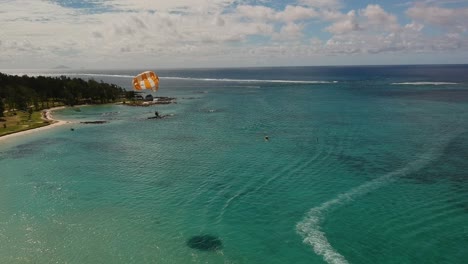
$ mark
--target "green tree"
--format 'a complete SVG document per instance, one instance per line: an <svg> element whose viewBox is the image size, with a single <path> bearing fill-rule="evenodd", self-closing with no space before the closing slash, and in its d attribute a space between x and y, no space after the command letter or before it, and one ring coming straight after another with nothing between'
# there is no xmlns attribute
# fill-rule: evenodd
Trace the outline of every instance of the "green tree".
<svg viewBox="0 0 468 264"><path fill-rule="evenodd" d="M100 82L91 79L86 81L82 79L66 77L67 76L53 77L46 77L42 76L36 77L30 77L26 75L21 76L7 75L0 72L0 98L3 98L3 108L12 110L14 109L27 111L29 106L33 106L36 111L49 106L50 101L53 107L55 102L60 102L68 105L72 105L82 103L108 103L125 97L125 90L117 85Z"/></svg>
<svg viewBox="0 0 468 264"><path fill-rule="evenodd" d="M0 117L4 117L4 109L5 111L4 106L3 99L0 97Z"/></svg>
<svg viewBox="0 0 468 264"><path fill-rule="evenodd" d="M34 108L30 107L28 109L28 118L30 121L33 113L33 109Z"/></svg>

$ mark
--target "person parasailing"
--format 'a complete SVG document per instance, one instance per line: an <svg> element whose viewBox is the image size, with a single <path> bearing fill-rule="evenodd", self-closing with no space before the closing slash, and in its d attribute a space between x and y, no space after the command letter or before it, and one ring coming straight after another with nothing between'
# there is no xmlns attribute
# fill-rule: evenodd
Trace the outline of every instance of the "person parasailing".
<svg viewBox="0 0 468 264"><path fill-rule="evenodd" d="M133 79L133 87L135 91L149 90L152 92L156 92L159 88L159 78L157 74L156 74L152 71L146 71L136 75ZM161 118L158 111L155 111L155 117L152 118Z"/></svg>

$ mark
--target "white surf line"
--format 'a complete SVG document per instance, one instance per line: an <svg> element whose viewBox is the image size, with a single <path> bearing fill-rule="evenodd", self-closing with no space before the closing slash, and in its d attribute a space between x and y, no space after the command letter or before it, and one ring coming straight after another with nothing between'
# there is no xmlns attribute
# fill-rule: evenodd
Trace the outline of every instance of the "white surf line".
<svg viewBox="0 0 468 264"><path fill-rule="evenodd" d="M403 82L399 83L392 83L392 85L456 85L459 83L451 82Z"/></svg>
<svg viewBox="0 0 468 264"><path fill-rule="evenodd" d="M169 77L159 76L160 79L177 80L207 81L220 82L236 82L259 83L285 83L308 84L335 84L339 81L318 81L296 80L279 80L273 79L269 80L255 79L241 79L219 78L210 78L188 77ZM23 75L34 76L68 76L76 76L99 77L104 77L127 78L131 78L135 77L131 75L117 74L111 74L83 73L76 73L71 72L67 73L31 73L27 74L23 73L14 74L19 76Z"/></svg>
<svg viewBox="0 0 468 264"><path fill-rule="evenodd" d="M272 79L268 80L256 79L241 79L219 78L203 78L183 77L160 77L160 79L167 79L188 80L206 81L227 82L240 82L261 83L288 83L309 84L331 84L338 83L338 81L316 81L294 80L278 80Z"/></svg>
<svg viewBox="0 0 468 264"><path fill-rule="evenodd" d="M403 176L421 169L440 156L444 148L452 139L456 137L459 133L455 133L450 136L442 140L421 158L408 164L408 165L402 168L365 183L337 196L337 197L309 210L304 219L296 225L296 230L303 238L303 242L312 246L315 253L323 257L326 262L330 264L345 264L349 263L343 255L336 251L328 241L325 234L321 229L320 224L324 219L326 214L336 208L351 202L356 198L379 188L395 180L399 177Z"/></svg>

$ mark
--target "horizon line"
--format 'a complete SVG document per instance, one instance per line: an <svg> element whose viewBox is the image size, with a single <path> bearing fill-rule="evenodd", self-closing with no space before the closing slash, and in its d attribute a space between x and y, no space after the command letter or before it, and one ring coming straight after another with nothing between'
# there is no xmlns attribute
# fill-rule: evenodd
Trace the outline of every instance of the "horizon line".
<svg viewBox="0 0 468 264"><path fill-rule="evenodd" d="M61 68L4 68L0 69L0 72L4 71L21 70L33 70L37 71L41 70L56 71L70 71L77 70L81 71L85 70L89 70L93 71L98 70L141 70L148 69L171 70L190 70L213 69L249 69L272 68L301 68L336 67L378 67L401 66L459 66L468 65L468 63L432 63L430 64L359 64L351 65L353 64L331 65L307 65L285 66L247 66L225 67L226 66L218 67L182 67L178 68L174 67L168 67L160 68L156 67L126 68L82 68L84 67L76 68L69 67Z"/></svg>

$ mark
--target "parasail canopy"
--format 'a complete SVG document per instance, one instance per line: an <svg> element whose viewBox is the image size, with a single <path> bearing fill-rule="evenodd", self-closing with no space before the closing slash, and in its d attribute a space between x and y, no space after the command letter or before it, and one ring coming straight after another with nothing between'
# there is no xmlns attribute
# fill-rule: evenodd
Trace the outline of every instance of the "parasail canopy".
<svg viewBox="0 0 468 264"><path fill-rule="evenodd" d="M144 72L139 74L133 78L133 86L135 90L138 90L149 89L155 92L158 90L159 86L159 77L152 71L146 71Z"/></svg>

